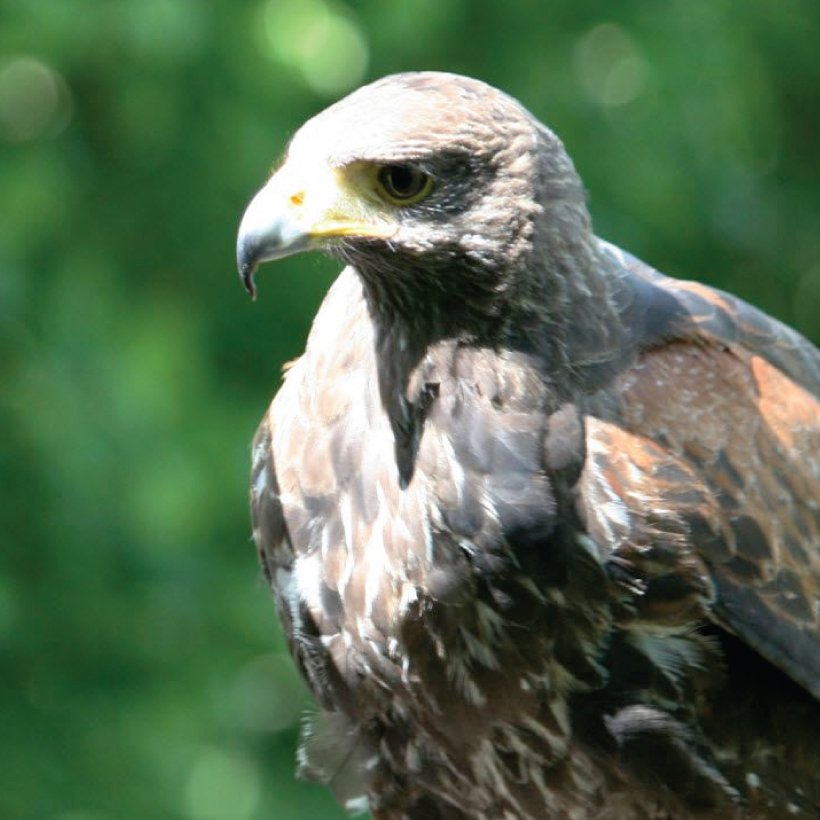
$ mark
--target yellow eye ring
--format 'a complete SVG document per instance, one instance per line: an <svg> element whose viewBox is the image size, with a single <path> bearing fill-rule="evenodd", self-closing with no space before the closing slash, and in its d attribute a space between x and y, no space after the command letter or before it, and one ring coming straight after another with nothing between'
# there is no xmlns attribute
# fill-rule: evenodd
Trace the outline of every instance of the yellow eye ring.
<svg viewBox="0 0 820 820"><path fill-rule="evenodd" d="M413 165L391 165L384 165L378 172L377 181L380 194L392 204L402 206L412 205L420 201L428 195L432 189L433 181L431 177Z"/></svg>

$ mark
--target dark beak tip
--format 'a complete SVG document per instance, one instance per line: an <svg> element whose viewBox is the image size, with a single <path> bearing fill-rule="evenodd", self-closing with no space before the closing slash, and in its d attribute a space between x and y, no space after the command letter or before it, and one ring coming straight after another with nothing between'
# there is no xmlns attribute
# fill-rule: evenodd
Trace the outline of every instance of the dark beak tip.
<svg viewBox="0 0 820 820"><path fill-rule="evenodd" d="M247 238L240 236L237 248L237 267L243 286L254 302L257 294L255 282L253 278L258 266L257 255L252 243L247 240Z"/></svg>
<svg viewBox="0 0 820 820"><path fill-rule="evenodd" d="M242 283L246 291L250 296L252 301L255 301L257 297L257 291L254 279L254 275L256 268L254 264L240 265L239 272Z"/></svg>

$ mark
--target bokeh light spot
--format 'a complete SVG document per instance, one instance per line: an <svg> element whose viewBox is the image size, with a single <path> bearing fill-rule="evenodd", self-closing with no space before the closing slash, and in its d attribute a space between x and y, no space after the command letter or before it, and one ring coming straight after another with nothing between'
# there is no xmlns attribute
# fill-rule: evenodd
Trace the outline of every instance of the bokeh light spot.
<svg viewBox="0 0 820 820"><path fill-rule="evenodd" d="M0 138L9 142L24 142L56 136L64 129L70 120L73 106L69 89L60 75L42 62L30 56L23 56L11 60L0 67Z"/></svg>
<svg viewBox="0 0 820 820"><path fill-rule="evenodd" d="M263 655L255 658L246 664L235 677L225 704L233 723L246 731L261 732L275 732L294 727L299 723L308 700L308 692L296 670L289 653Z"/></svg>
<svg viewBox="0 0 820 820"><path fill-rule="evenodd" d="M298 4L285 4L275 0L268 0L265 13L265 27L268 43L275 57L299 71L308 85L316 92L328 96L336 95L357 86L363 80L369 61L369 47L361 28L347 11L319 0L307 0Z"/></svg>
<svg viewBox="0 0 820 820"><path fill-rule="evenodd" d="M122 29L123 40L146 59L175 62L183 61L191 55L197 53L207 36L206 12L204 6L194 0L142 0L138 3L123 4L117 19Z"/></svg>
<svg viewBox="0 0 820 820"><path fill-rule="evenodd" d="M606 107L622 106L636 99L644 91L648 77L648 67L633 40L622 27L609 23L596 26L584 35L577 43L574 55L574 69L577 82L590 99Z"/></svg>
<svg viewBox="0 0 820 820"><path fill-rule="evenodd" d="M257 810L261 796L261 778L255 765L241 754L215 748L207 748L202 751L196 759L188 778L185 789L185 812L193 820L249 820Z"/></svg>

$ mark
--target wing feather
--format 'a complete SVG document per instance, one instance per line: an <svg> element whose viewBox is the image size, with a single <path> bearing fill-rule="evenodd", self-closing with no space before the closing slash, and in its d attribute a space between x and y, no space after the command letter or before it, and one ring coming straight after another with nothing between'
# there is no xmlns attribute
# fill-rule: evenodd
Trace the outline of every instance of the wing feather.
<svg viewBox="0 0 820 820"><path fill-rule="evenodd" d="M735 298L703 286L668 279L614 249L630 267L630 274L662 292L653 303L667 306L651 325L664 330L649 341L639 359L593 405L587 421L588 464L580 486L581 503L593 536L611 546L610 565L628 569L644 592L643 617L658 620L690 617L693 606L702 605L715 621L736 634L820 700L820 352L795 332ZM657 585L665 577L670 595ZM665 541L672 545L666 552L658 546Z"/></svg>
<svg viewBox="0 0 820 820"><path fill-rule="evenodd" d="M637 324L647 346L675 339L707 340L717 343L733 343L759 355L815 396L820 396L820 350L798 332L737 297L701 283L676 279L662 274L637 258L609 243L601 242L604 252L616 258L625 272L632 287L642 291L639 301L643 315Z"/></svg>

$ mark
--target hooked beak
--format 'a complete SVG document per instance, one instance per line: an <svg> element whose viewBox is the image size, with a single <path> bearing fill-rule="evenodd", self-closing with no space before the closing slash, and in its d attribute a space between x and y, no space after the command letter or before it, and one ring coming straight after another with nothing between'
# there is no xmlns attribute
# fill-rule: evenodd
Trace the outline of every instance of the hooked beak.
<svg viewBox="0 0 820 820"><path fill-rule="evenodd" d="M282 258L308 249L325 247L340 237L390 238L395 229L381 218L368 197L363 195L362 186L366 175L356 172L355 167L339 168L322 163L321 167L308 168L289 159L271 178L250 202L240 223L237 242L237 268L246 290L255 299L256 291L253 275L261 263Z"/></svg>

